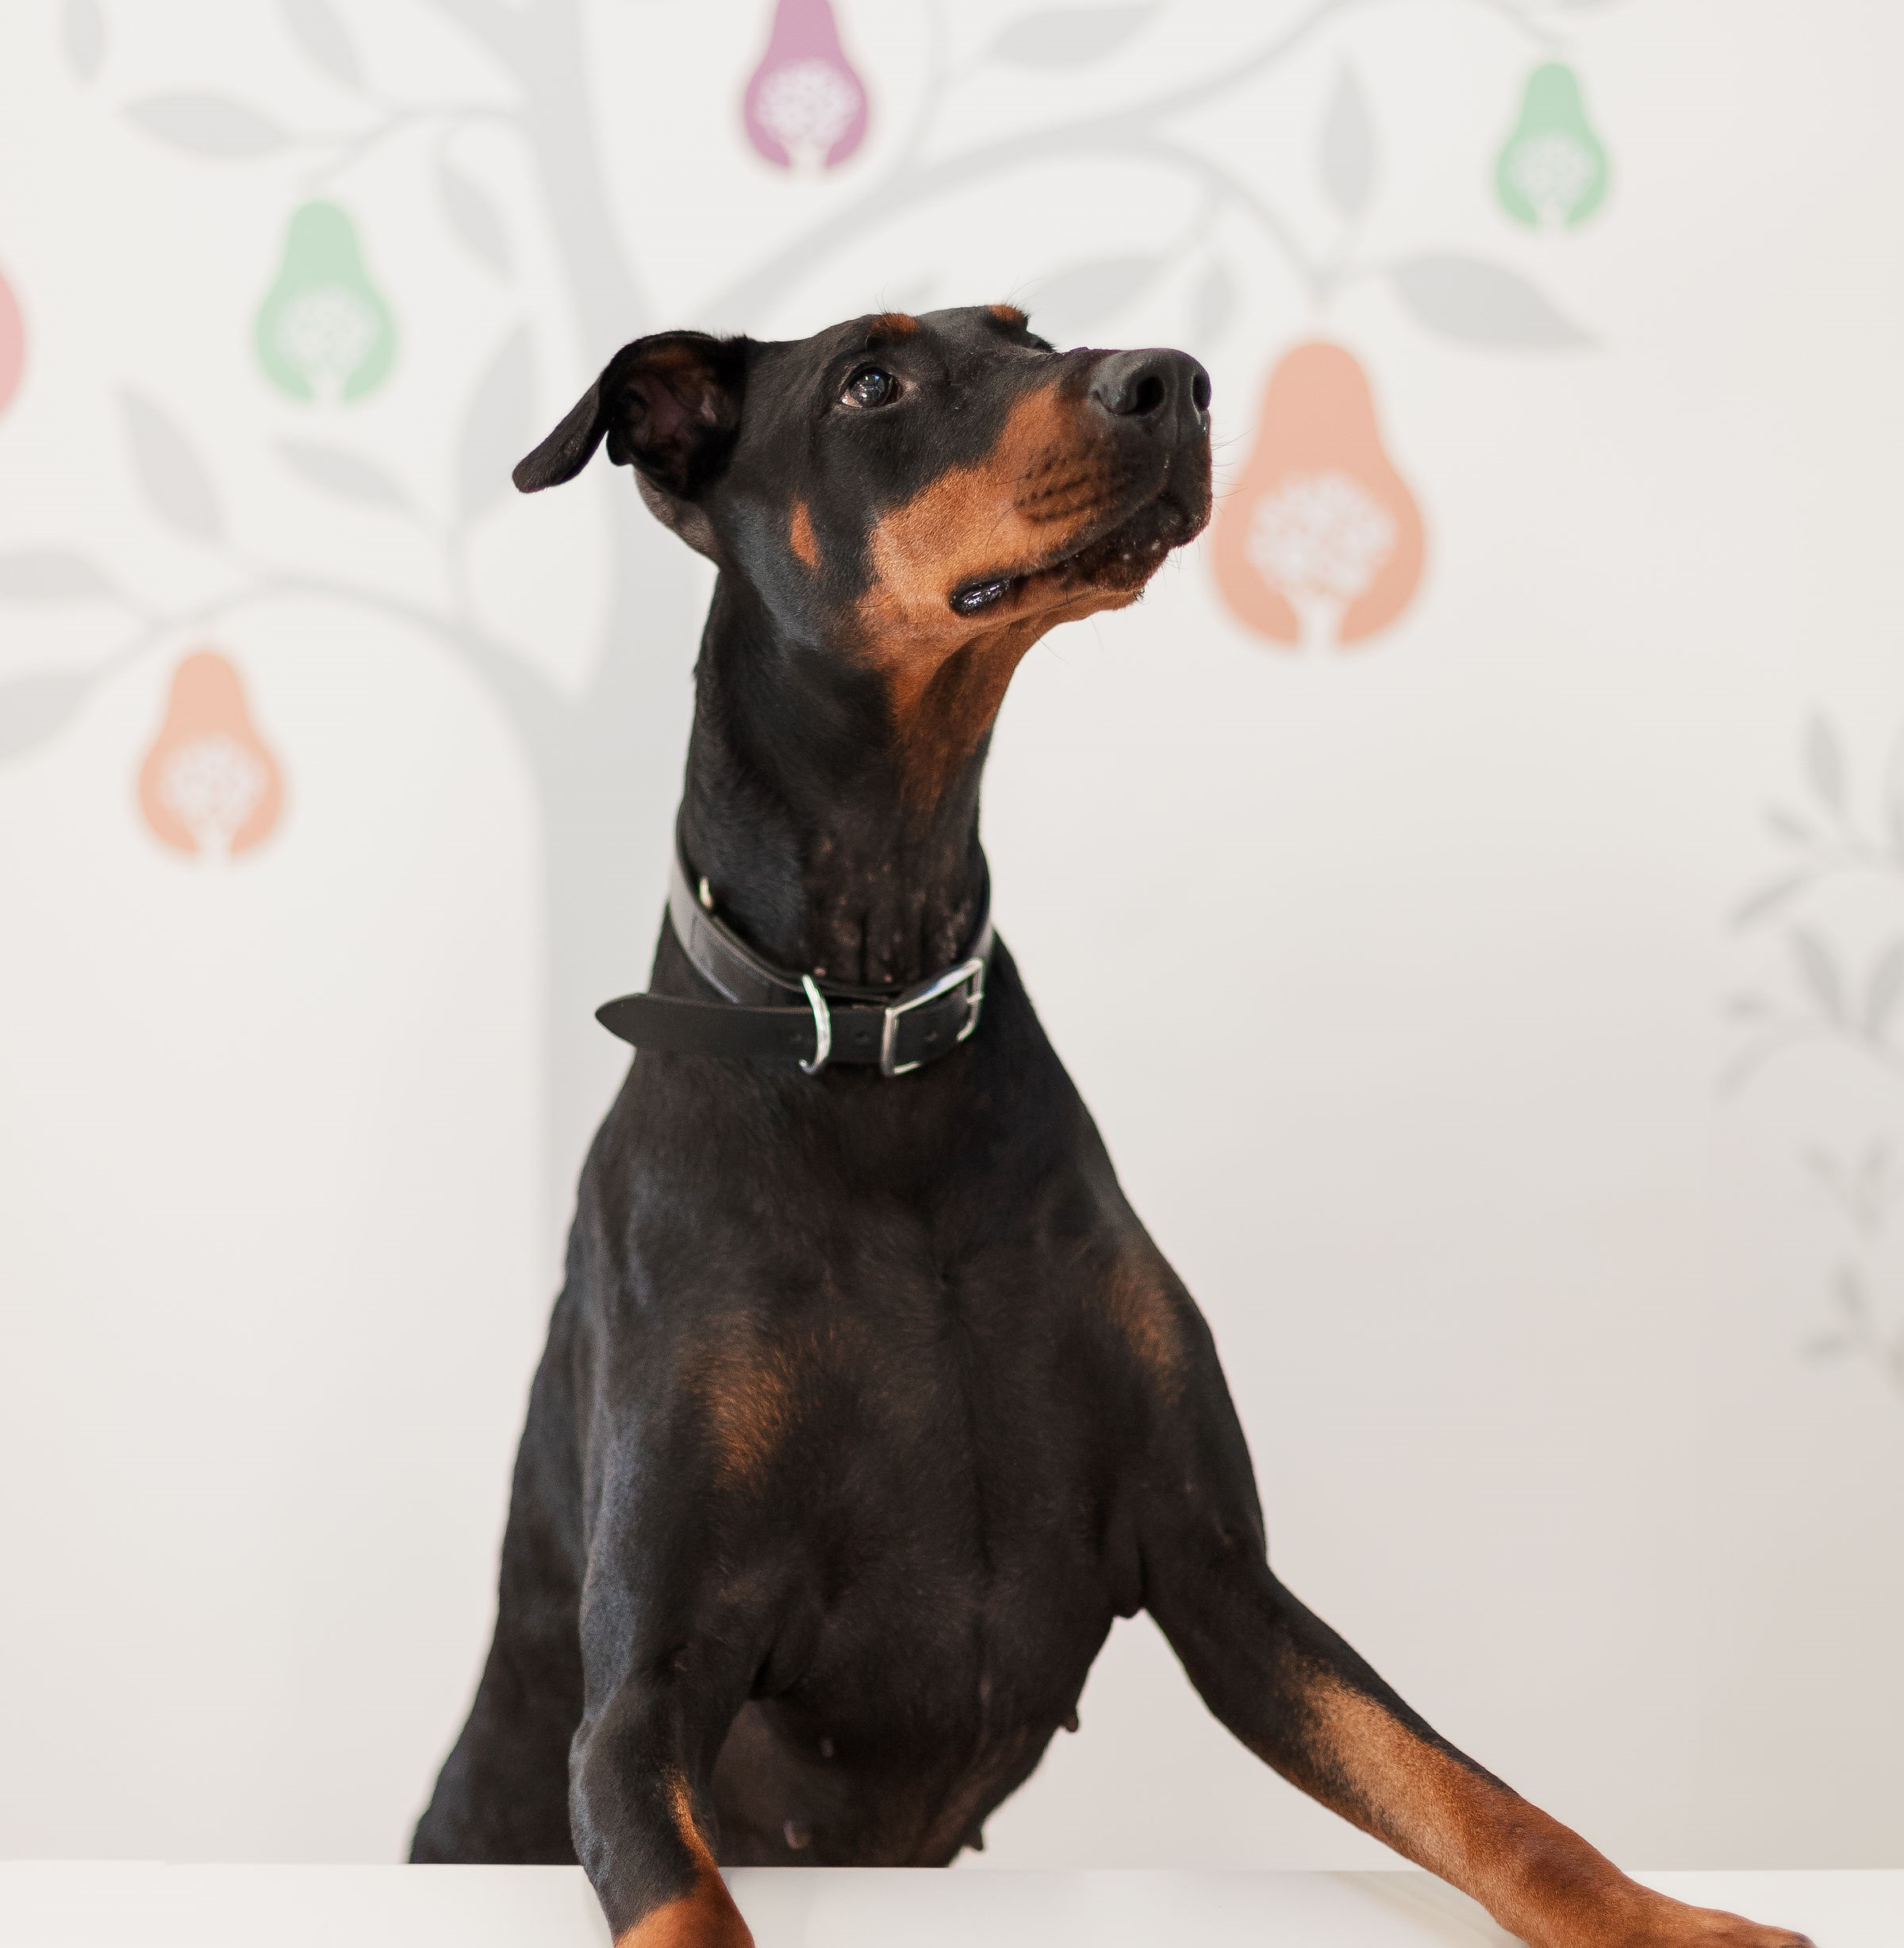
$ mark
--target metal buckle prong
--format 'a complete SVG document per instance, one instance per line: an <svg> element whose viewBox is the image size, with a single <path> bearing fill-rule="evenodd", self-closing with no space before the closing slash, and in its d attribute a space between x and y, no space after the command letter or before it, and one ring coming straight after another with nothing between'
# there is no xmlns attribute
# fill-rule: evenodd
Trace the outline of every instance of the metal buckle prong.
<svg viewBox="0 0 1904 1948"><path fill-rule="evenodd" d="M882 1030L880 1066L882 1075L890 1078L910 1073L923 1066L923 1059L902 1064L896 1062L899 1017L939 998L966 982L974 983L968 1000L966 1019L954 1041L963 1041L975 1030L983 1000L985 962L982 957L974 957L918 986L886 1006Z"/></svg>
<svg viewBox="0 0 1904 1948"><path fill-rule="evenodd" d="M831 1015L827 1003L812 977L804 973L800 976L801 984L814 1016L816 1041L816 1054L811 1061L800 1060L798 1066L807 1075L816 1076L826 1066L830 1057L832 1043Z"/></svg>

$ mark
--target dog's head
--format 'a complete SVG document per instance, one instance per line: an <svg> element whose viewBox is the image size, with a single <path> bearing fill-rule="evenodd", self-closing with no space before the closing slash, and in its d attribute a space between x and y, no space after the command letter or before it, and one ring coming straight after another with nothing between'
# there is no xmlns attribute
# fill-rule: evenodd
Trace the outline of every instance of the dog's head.
<svg viewBox="0 0 1904 1948"><path fill-rule="evenodd" d="M634 467L647 505L684 540L749 586L785 638L854 659L878 674L916 786L930 793L984 736L1019 657L1051 626L1134 601L1166 555L1200 531L1210 515L1209 382L1201 366L1180 351L1056 352L1008 305L860 317L800 341L766 343L670 332L624 346L561 425L514 471L517 486L532 492L574 477L605 437L611 461Z"/></svg>

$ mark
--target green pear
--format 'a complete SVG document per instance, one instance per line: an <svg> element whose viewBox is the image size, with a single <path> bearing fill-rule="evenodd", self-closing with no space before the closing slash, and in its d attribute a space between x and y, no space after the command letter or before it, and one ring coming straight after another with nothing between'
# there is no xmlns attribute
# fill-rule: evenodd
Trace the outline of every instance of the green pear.
<svg viewBox="0 0 1904 1948"><path fill-rule="evenodd" d="M1603 146L1587 120L1578 78L1569 67L1557 61L1537 67L1527 81L1518 122L1500 152L1495 171L1496 193L1507 213L1525 225L1549 228L1578 225L1591 214L1604 198L1609 176L1608 159Z"/></svg>
<svg viewBox="0 0 1904 1948"><path fill-rule="evenodd" d="M347 213L332 202L313 202L298 209L290 220L282 265L256 317L255 345L270 382L290 397L301 400L355 400L371 392L387 375L395 350L395 329L389 308L368 276L355 230Z"/></svg>

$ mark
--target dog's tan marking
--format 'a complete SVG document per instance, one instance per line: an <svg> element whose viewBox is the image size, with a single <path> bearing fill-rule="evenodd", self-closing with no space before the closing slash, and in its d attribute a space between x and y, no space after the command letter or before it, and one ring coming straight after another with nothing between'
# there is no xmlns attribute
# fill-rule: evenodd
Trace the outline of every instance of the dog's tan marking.
<svg viewBox="0 0 1904 1948"><path fill-rule="evenodd" d="M667 1786L670 1808L678 1831L702 1869L711 1872L717 1870L714 1857L694 1818L691 1792L684 1774L677 1769L668 1777Z"/></svg>
<svg viewBox="0 0 1904 1948"><path fill-rule="evenodd" d="M795 1416L793 1378L781 1360L747 1349L718 1347L693 1376L693 1390L706 1420L723 1482L749 1488L760 1483Z"/></svg>
<svg viewBox="0 0 1904 1948"><path fill-rule="evenodd" d="M1503 1927L1539 1948L1810 1948L1802 1935L1672 1900L1635 1884L1587 1842L1511 1790L1464 1765L1396 1719L1382 1704L1329 1675L1318 1673L1304 1699L1311 1776L1296 1781L1353 1823L1479 1900Z"/></svg>
<svg viewBox="0 0 1904 1948"><path fill-rule="evenodd" d="M889 671L888 705L898 732L904 770L903 793L908 805L927 806L936 803L988 735L1019 660L1042 636L1060 624L1135 602L1142 589L1086 589L1046 609L970 638L934 667L909 660Z"/></svg>
<svg viewBox="0 0 1904 1948"><path fill-rule="evenodd" d="M877 522L868 540L873 583L861 605L862 622L873 637L924 631L940 644L969 635L971 626L947 606L950 590L963 580L996 571L1020 572L1058 552L1089 521L1096 498L1088 490L1097 469L1064 464L1081 458L1078 412L1054 384L1027 393L1011 408L992 451L975 464L949 468Z"/></svg>
<svg viewBox="0 0 1904 1948"><path fill-rule="evenodd" d="M1002 302L991 305L986 308L990 316L1000 322L1014 329L1023 328L1028 322L1027 313L1016 305Z"/></svg>
<svg viewBox="0 0 1904 1948"><path fill-rule="evenodd" d="M881 671L904 759L906 797L914 804L933 802L988 730L1019 659L1038 638L1057 624L1134 601L1139 590L1029 585L1006 597L997 611L967 618L950 608L950 593L962 582L990 574L1027 575L1068 551L1097 523L1119 487L1111 452L1083 435L1077 407L1050 385L1027 394L1011 409L995 446L980 463L949 469L877 522L867 539L871 583L855 609L862 653Z"/></svg>
<svg viewBox="0 0 1904 1948"><path fill-rule="evenodd" d="M874 316L868 321L868 345L883 339L909 337L919 329L919 321L912 315L899 312L888 312Z"/></svg>
<svg viewBox="0 0 1904 1948"><path fill-rule="evenodd" d="M685 1777L677 1770L666 1781L673 1823L695 1860L695 1878L688 1892L654 1909L616 1938L614 1948L754 1948L753 1938L720 1877L715 1858L693 1816L692 1796Z"/></svg>
<svg viewBox="0 0 1904 1948"><path fill-rule="evenodd" d="M1516 1825L1513 1808L1545 1818L1419 1737L1373 1700L1327 1674L1318 1674L1304 1700L1310 1723L1309 1757L1319 1774L1326 1804L1429 1870L1471 1888L1501 1863L1490 1857L1502 1852L1503 1827Z"/></svg>
<svg viewBox="0 0 1904 1948"><path fill-rule="evenodd" d="M804 501L795 502L791 517L789 540L793 552L808 570L817 569L819 554L808 508Z"/></svg>
<svg viewBox="0 0 1904 1948"><path fill-rule="evenodd" d="M1139 1363L1169 1400L1174 1402L1181 1392L1185 1353L1179 1306L1169 1292L1151 1274L1119 1269L1111 1278L1106 1293L1107 1309Z"/></svg>

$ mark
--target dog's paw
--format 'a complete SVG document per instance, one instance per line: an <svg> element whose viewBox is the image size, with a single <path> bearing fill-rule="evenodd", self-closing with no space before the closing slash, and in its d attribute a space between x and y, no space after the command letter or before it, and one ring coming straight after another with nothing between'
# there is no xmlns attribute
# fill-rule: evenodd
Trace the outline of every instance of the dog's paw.
<svg viewBox="0 0 1904 1948"><path fill-rule="evenodd" d="M1626 1898L1612 1902L1582 1930L1566 1930L1564 1948L1816 1948L1809 1936L1787 1928L1763 1924L1730 1912L1691 1906L1631 1883ZM1563 1948L1557 1938L1553 1948Z"/></svg>

